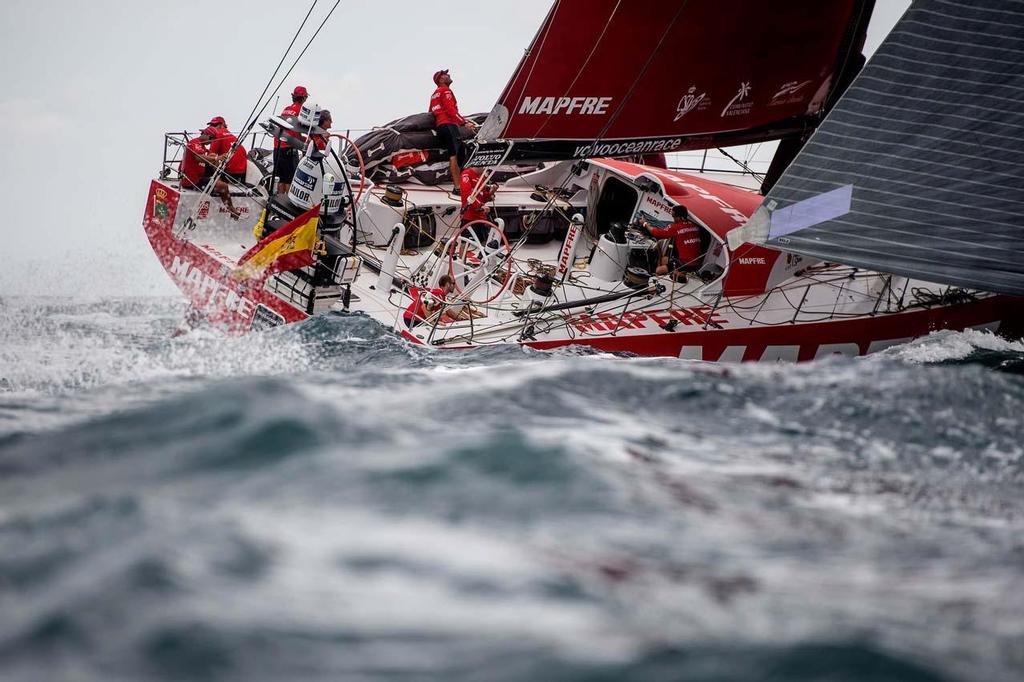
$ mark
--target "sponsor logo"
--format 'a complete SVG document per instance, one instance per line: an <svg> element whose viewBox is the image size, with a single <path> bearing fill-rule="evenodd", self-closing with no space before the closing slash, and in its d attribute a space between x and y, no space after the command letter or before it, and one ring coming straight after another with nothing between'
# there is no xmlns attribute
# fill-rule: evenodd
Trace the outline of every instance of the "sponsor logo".
<svg viewBox="0 0 1024 682"><path fill-rule="evenodd" d="M285 324L285 318L261 304L256 307L250 326L250 331L261 331Z"/></svg>
<svg viewBox="0 0 1024 682"><path fill-rule="evenodd" d="M205 220L209 216L210 202L209 200L203 200L200 204L198 208L197 217L200 220Z"/></svg>
<svg viewBox="0 0 1024 682"><path fill-rule="evenodd" d="M710 104L710 100L706 96L706 91L696 95L696 86L690 86L686 93L678 102L674 121L678 121L689 113L695 110L700 111L706 109Z"/></svg>
<svg viewBox="0 0 1024 682"><path fill-rule="evenodd" d="M765 265L768 263L764 257L740 257L737 262L741 265Z"/></svg>
<svg viewBox="0 0 1024 682"><path fill-rule="evenodd" d="M608 113L608 108L613 98L607 97L523 97L518 113L534 115L547 114L555 115L562 114L570 115L574 114L585 115L604 115Z"/></svg>
<svg viewBox="0 0 1024 682"><path fill-rule="evenodd" d="M508 152L511 147L511 143L502 141L482 144L474 150L466 164L465 167L480 167L498 165L503 161Z"/></svg>
<svg viewBox="0 0 1024 682"><path fill-rule="evenodd" d="M223 309L245 318L251 316L256 306L255 302L234 290L224 282L211 276L187 260L175 255L168 273L190 297L193 304L202 309Z"/></svg>
<svg viewBox="0 0 1024 682"><path fill-rule="evenodd" d="M250 213L249 207L244 205L236 206L236 210L242 215L246 215ZM223 214L230 213L229 209L223 204L218 204L218 213Z"/></svg>
<svg viewBox="0 0 1024 682"><path fill-rule="evenodd" d="M610 143L597 143L577 146L573 153L573 158L583 158L597 156L605 156L609 157L673 151L682 145L682 138L671 138L671 139Z"/></svg>
<svg viewBox="0 0 1024 682"><path fill-rule="evenodd" d="M645 312L641 311L627 312L622 314L608 313L584 314L567 317L567 322L582 332L612 332L625 329L654 329L663 328L674 319L686 326L701 326L710 324L720 328L729 324L729 320L720 316L709 306L698 306L700 307L677 309L664 309Z"/></svg>
<svg viewBox="0 0 1024 682"><path fill-rule="evenodd" d="M312 191L316 184L316 180L310 175L300 170L296 170L293 179L293 183L310 191Z"/></svg>
<svg viewBox="0 0 1024 682"><path fill-rule="evenodd" d="M721 112L720 117L724 117L739 116L749 114L753 103L750 97L751 89L751 82L741 82L736 94L726 105Z"/></svg>
<svg viewBox="0 0 1024 682"><path fill-rule="evenodd" d="M575 251L575 246L580 230L579 224L573 223L570 227L565 239L559 258L558 273L563 274L567 272L572 265L571 261Z"/></svg>
<svg viewBox="0 0 1024 682"><path fill-rule="evenodd" d="M490 152L477 152L466 166L468 167L483 167L497 165L503 160L505 154L505 150Z"/></svg>
<svg viewBox="0 0 1024 682"><path fill-rule="evenodd" d="M806 97L802 90L811 83L811 79L803 81L789 81L781 85L780 87L770 100L768 106L775 106L796 103L801 101Z"/></svg>
<svg viewBox="0 0 1024 682"><path fill-rule="evenodd" d="M656 212L662 214L671 214L671 209L667 203L660 200L659 198L652 194L648 193L644 199L644 203L656 209Z"/></svg>

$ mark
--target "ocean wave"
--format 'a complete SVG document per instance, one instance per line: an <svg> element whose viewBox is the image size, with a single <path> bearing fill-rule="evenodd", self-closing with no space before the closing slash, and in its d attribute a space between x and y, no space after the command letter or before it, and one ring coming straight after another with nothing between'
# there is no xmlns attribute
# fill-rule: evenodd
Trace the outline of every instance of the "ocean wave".
<svg viewBox="0 0 1024 682"><path fill-rule="evenodd" d="M1024 362L1024 341L1007 339L987 331L969 330L957 332L944 330L899 346L888 348L877 355L881 357L919 364L937 364L972 363L991 368L1020 373Z"/></svg>
<svg viewBox="0 0 1024 682"><path fill-rule="evenodd" d="M1017 652L1024 592L1019 589L1024 473L1024 381L1003 365L1024 354L1016 345L976 332L937 335L869 358L834 358L798 365L728 365L609 355L571 349L550 353L503 346L463 354L415 348L361 315L333 315L243 338L202 330L172 338L182 306L174 298L153 300L10 302L0 308L4 386L0 393L0 662L4 679L661 679L1017 679L1024 665Z"/></svg>

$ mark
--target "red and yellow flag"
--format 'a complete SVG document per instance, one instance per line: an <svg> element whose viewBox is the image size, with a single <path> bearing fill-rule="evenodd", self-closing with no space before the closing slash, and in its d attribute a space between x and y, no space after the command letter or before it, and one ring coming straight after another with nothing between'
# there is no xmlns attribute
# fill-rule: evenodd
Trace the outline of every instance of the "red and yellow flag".
<svg viewBox="0 0 1024 682"><path fill-rule="evenodd" d="M234 274L237 279L255 279L262 280L275 273L299 268L313 263L312 251L316 243L318 219L320 208L318 204L261 240L241 257Z"/></svg>

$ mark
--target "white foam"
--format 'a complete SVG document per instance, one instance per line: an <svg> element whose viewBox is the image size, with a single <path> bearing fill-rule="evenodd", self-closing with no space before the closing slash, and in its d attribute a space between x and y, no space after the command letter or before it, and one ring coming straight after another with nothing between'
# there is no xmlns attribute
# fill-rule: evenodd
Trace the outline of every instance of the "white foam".
<svg viewBox="0 0 1024 682"><path fill-rule="evenodd" d="M1024 353L1024 342L1007 340L990 332L970 329L958 332L943 330L900 346L891 347L879 353L878 357L896 358L900 360L917 364L927 364L964 359L979 349L990 351Z"/></svg>

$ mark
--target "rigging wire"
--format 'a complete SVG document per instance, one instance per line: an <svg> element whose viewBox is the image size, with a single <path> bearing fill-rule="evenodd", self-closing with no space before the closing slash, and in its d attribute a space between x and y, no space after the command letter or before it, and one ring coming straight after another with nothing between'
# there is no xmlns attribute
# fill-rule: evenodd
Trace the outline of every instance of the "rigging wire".
<svg viewBox="0 0 1024 682"><path fill-rule="evenodd" d="M257 108L271 86L275 77L276 77L294 45L319 1L320 0L313 0L307 12L300 25L294 34L288 46L282 55L274 71L271 75L246 118L242 129L248 129L255 116L258 117ZM272 97L276 95L276 90L270 96ZM261 110L265 108L265 103Z"/></svg>
<svg viewBox="0 0 1024 682"><path fill-rule="evenodd" d="M300 53L296 56L288 70L281 78L272 92L268 95L254 115L250 114L245 127L238 136L221 163L215 170L203 191L203 196L209 196L218 179L225 171L227 163L233 153L250 132L269 104L272 98L276 97L278 92L332 15L342 1L336 0L316 30L308 40ZM263 98L274 78L280 70L281 63L283 64L319 0L314 0L306 16L293 36L292 40L260 97Z"/></svg>

